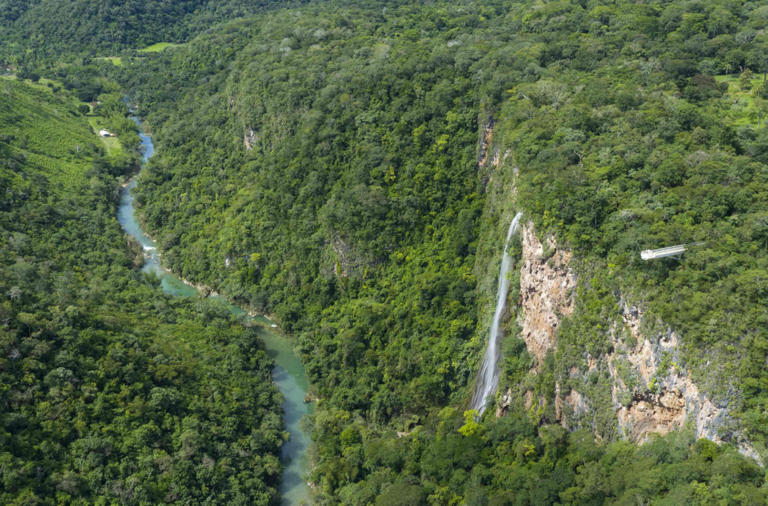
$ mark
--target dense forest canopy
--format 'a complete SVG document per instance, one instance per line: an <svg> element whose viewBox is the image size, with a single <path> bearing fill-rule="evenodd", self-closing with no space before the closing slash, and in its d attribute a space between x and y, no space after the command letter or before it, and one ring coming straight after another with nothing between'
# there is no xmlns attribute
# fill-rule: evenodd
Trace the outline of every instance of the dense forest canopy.
<svg viewBox="0 0 768 506"><path fill-rule="evenodd" d="M34 76L55 77L82 101L98 99L118 124L121 113L112 78L136 101L159 146L136 191L141 215L174 272L260 310L269 311L295 334L319 404L313 420L312 483L319 504L765 503L765 471L733 447L696 439L690 426L639 446L621 440L607 376L591 372L588 359L612 352L611 330L619 302L631 299L680 335L680 362L703 391L733 417L725 441L740 433L764 457L768 440L765 297L768 275L767 34L768 9L759 2L734 0L665 2L563 0L550 2L430 2L265 4L257 17L246 3L103 4L75 1L68 11L94 23L65 25L48 38L25 43L27 33L44 33L43 1L2 10L12 26L0 45ZM112 402L141 404L136 421L115 430L126 431L151 424L159 447L150 455L123 445L126 467L104 471L113 483L79 470L76 486L64 485L61 459L49 462L51 480L34 482L32 468L43 456L11 438L57 443L56 454L83 460L79 433L40 432L42 408L20 422L6 422L7 460L26 472L24 485L6 493L19 502L28 494L189 501L215 489L221 502L273 499L280 426L274 392L266 383L269 363L253 335L204 302L168 301L153 291L152 283L129 271L131 259L113 222L115 181L131 160L106 157L97 146L53 154L81 167L69 184L90 184L75 197L25 197L50 184L31 168L33 141L12 136L0 145L8 154L7 185L25 196L5 201L9 242L22 222L35 243L32 253L3 252L9 295L5 370L14 386L17 344L40 335L75 336L60 347L96 341L87 366L59 365L55 349L42 358L26 402L50 406L43 396L79 382L59 379L62 367L79 379L104 356L131 369L134 399L116 394ZM509 217L517 210L574 255L579 282L574 310L558 330L557 343L537 371L509 316L501 385L518 397L509 416L463 414L483 347L496 264ZM551 401L563 388L576 388L595 405L591 416L565 430L552 402L525 405L523 395ZM66 271L83 285L72 296L79 323L28 324L58 303L54 273ZM229 385L243 385L254 411L222 415L218 408L236 403L200 393L200 385ZM678 260L643 263L637 253L642 249L679 243L701 243ZM150 409L154 381L177 391L165 418ZM53 232L93 242L88 252L51 249ZM71 213L85 198L99 224L88 237ZM69 65L54 64L55 40L76 35ZM46 259L29 282L20 280L24 254ZM178 362L183 371L160 377L152 365L158 355ZM133 50L157 41L187 42L156 54ZM172 355L160 342L168 336L189 347ZM208 435L248 439L249 452ZM38 220L14 220L31 200ZM121 67L87 57L124 55ZM9 125L25 114L8 102ZM196 439L188 434L187 418L198 420ZM111 351L129 342L136 357ZM112 384L96 383L95 391L109 393ZM90 402L79 390L71 404ZM190 438L206 448L188 452ZM192 475L210 485L195 488ZM114 462L102 451L100 466ZM163 477L146 487L148 476Z"/></svg>
<svg viewBox="0 0 768 506"><path fill-rule="evenodd" d="M425 499L445 487L458 498L491 498L504 481L505 466L480 450L465 469L489 466L483 478L426 477L422 457L439 446L435 418L442 405L459 403L472 381L482 341L476 288L486 258L480 256L483 201L489 169L478 170L478 144L483 127L493 123L496 143L518 169L518 204L542 231L553 232L580 256L581 274L591 281L579 288L577 313L562 326L560 347L550 358L547 373L525 380L531 361L523 347L507 344L506 382L523 381L539 395L551 397L572 366L581 366L582 352L605 352L616 293L639 298L682 333L685 362L713 397L731 407L758 446L763 440L764 336L759 283L764 270L757 223L764 212L764 166L760 160L762 80L727 77L765 71L763 10L751 2L634 3L557 2L521 4L390 6L385 10L318 4L232 24L131 68L126 78L148 112L163 152L140 185L143 213L177 271L272 312L299 335L308 371L324 403L316 418L316 476L322 483L320 499L366 502L394 485ZM714 240L677 263L642 264L636 253L647 246ZM415 454L397 464L377 458L380 445L401 449L406 444L419 445ZM588 426L610 441L618 436L614 419L602 412ZM394 431L422 426L411 442L394 442ZM556 421L552 405L532 417L539 425ZM578 471L553 488L555 497L578 481ZM690 480L653 491L660 496L679 486L693 495ZM734 358L733 345L747 352ZM743 401L730 388L747 394Z"/></svg>
<svg viewBox="0 0 768 506"><path fill-rule="evenodd" d="M0 89L0 292L0 499L3 504L53 504L113 502L136 504L167 502L264 504L275 501L280 466L277 455L282 439L278 396L270 380L271 364L255 331L231 320L227 310L205 300L168 299L158 289L156 280L144 278L134 267L141 264L141 247L127 242L114 217L118 186L115 175L135 169L137 144L127 135L121 136L126 152L107 154L75 98L63 91L1 78Z"/></svg>
<svg viewBox="0 0 768 506"><path fill-rule="evenodd" d="M129 49L140 49L159 42L183 42L219 22L253 14L277 5L283 6L302 3L300 1L240 0L213 1L209 0L183 0L165 1L155 0L103 1L79 0L62 2L57 0L1 0L0 5L0 25L4 32L0 40L0 58L30 62L78 54L105 56Z"/></svg>

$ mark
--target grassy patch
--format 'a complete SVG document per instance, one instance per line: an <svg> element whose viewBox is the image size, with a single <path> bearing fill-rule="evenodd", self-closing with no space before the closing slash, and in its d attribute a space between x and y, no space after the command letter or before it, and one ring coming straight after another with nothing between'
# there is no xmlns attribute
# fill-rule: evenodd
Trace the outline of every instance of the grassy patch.
<svg viewBox="0 0 768 506"><path fill-rule="evenodd" d="M89 115L88 120L94 132L100 139L104 145L108 155L110 156L114 156L120 153L122 149L122 145L117 137L103 137L97 133L102 129L107 129L106 120L103 116Z"/></svg>
<svg viewBox="0 0 768 506"><path fill-rule="evenodd" d="M113 56L111 57L98 57L94 59L99 60L109 61L116 66L120 67L123 65L122 58Z"/></svg>
<svg viewBox="0 0 768 506"><path fill-rule="evenodd" d="M138 50L138 52L143 53L161 52L168 48L176 47L180 44L176 44L167 42L160 42L149 46L143 49Z"/></svg>
<svg viewBox="0 0 768 506"><path fill-rule="evenodd" d="M768 101L759 97L758 91L763 84L764 77L760 74L748 80L750 85L746 86L739 75L720 75L714 77L718 83L728 83L728 89L723 99L726 105L724 118L730 125L739 127L743 126L763 124L768 116Z"/></svg>
<svg viewBox="0 0 768 506"><path fill-rule="evenodd" d="M62 89L64 84L61 81L47 78L40 78L37 82L27 79L19 79L16 74L5 74L0 76L0 80L10 80L23 82L27 87L46 93L51 94Z"/></svg>

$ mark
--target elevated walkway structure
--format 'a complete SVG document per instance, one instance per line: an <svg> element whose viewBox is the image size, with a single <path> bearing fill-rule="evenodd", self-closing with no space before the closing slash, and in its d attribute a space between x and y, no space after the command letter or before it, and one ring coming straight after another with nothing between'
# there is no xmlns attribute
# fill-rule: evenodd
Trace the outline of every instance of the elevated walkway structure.
<svg viewBox="0 0 768 506"><path fill-rule="evenodd" d="M683 244L657 249L650 249L641 251L640 255L643 260L650 260L654 259L680 255L690 247L705 244L701 242L695 242L697 243Z"/></svg>

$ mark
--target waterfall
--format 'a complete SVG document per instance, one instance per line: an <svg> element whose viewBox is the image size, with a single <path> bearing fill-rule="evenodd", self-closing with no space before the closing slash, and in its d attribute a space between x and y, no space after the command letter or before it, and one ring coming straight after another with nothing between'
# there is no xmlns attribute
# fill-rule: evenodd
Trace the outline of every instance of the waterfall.
<svg viewBox="0 0 768 506"><path fill-rule="evenodd" d="M506 238L499 275L496 306L492 324L490 330L488 344L479 372L475 390L469 407L482 414L486 406L488 399L496 390L499 377L498 362L500 354L500 325L504 310L509 287L508 273L510 268L511 260L507 250L510 239L518 230L522 212L518 212L510 224Z"/></svg>

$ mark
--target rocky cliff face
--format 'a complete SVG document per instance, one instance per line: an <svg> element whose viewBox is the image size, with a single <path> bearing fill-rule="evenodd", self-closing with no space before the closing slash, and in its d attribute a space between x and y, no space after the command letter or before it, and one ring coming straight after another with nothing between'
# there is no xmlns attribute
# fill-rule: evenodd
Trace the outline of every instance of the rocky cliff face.
<svg viewBox="0 0 768 506"><path fill-rule="evenodd" d="M599 405L608 406L615 417L616 435L641 444L652 434L663 434L689 426L698 437L721 443L725 441L734 443L742 453L760 461L759 455L738 431L725 405L717 405L698 387L681 361L679 349L680 337L660 321L651 331L640 308L620 298L616 318L606 324L610 343L609 352L596 357L580 351L585 363L570 365L566 376L575 381L567 381L562 377L555 385L554 407L555 417L563 426L589 426ZM520 336L525 342L528 353L536 360L530 374L541 373L546 355L557 348L557 332L563 318L573 315L575 307L574 295L577 279L570 265L572 253L558 247L553 236L540 241L535 233L531 222L521 228L522 249L518 322L522 328ZM545 407L548 400L542 397L537 399L529 389L519 402L528 409L534 406ZM501 416L515 402L513 390L509 389L502 397L496 415ZM602 395L587 388L587 379L591 376L610 383ZM581 382L585 390L572 386ZM566 388L560 388L565 383L571 384Z"/></svg>
<svg viewBox="0 0 768 506"><path fill-rule="evenodd" d="M668 328L650 335L641 331L643 320L643 310L622 300L619 305L620 320L613 327L611 333L613 352L607 355L604 359L613 382L612 389L612 402L617 413L619 432L633 441L642 442L652 433L664 434L689 424L698 438L706 438L718 443L728 441L737 445L742 453L759 460L758 454L738 431L734 431L732 421L726 406L717 406L701 391L692 379L689 371L680 363L678 334ZM620 339L621 332L630 339Z"/></svg>
<svg viewBox="0 0 768 506"><path fill-rule="evenodd" d="M576 285L576 277L569 265L571 253L564 250L559 250L555 238L549 236L543 244L538 238L531 221L521 227L522 263L520 274L520 294L518 304L518 320L522 329L520 335L525 342L528 353L536 359L531 374L537 374L540 370L547 352L556 346L556 332L563 316L572 314L574 307L574 289ZM496 412L496 416L502 416L513 403L513 392L509 388L502 397ZM530 410L534 403L533 392L525 392L524 407ZM536 406L546 407L547 399L539 398ZM557 400L556 407L560 406L563 401Z"/></svg>
<svg viewBox="0 0 768 506"><path fill-rule="evenodd" d="M492 118L488 120L484 129L480 147L480 153L478 159L478 167L486 167L488 163L489 150L491 148L493 136L494 120ZM491 165L494 167L498 166L498 148L495 148L493 154L493 159Z"/></svg>
<svg viewBox="0 0 768 506"><path fill-rule="evenodd" d="M499 147L493 144L493 137L495 122L494 118L492 117L487 120L480 143L480 149L478 157L478 167L490 167L497 170L502 157L500 155ZM506 158L508 153L504 153Z"/></svg>
<svg viewBox="0 0 768 506"><path fill-rule="evenodd" d="M569 316L573 311L574 306L573 291L576 285L575 275L568 265L571 257L570 251L558 250L554 237L546 238L546 252L544 245L535 234L533 223L529 222L521 228L522 248L522 265L520 273L520 297L519 306L522 312L522 329L521 336L525 342L529 353L536 358L536 369L539 369L547 352L555 345L557 329L563 316Z"/></svg>
<svg viewBox="0 0 768 506"><path fill-rule="evenodd" d="M330 278L330 277L345 278L357 276L363 269L367 262L359 255L350 242L339 235L334 233L327 242L323 251L320 273L324 276Z"/></svg>

